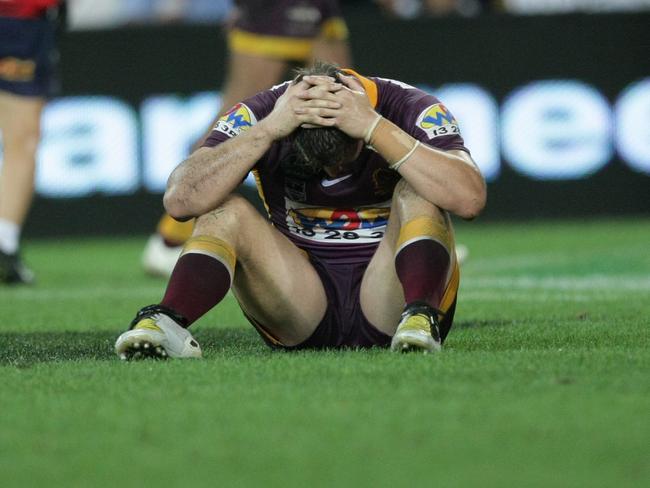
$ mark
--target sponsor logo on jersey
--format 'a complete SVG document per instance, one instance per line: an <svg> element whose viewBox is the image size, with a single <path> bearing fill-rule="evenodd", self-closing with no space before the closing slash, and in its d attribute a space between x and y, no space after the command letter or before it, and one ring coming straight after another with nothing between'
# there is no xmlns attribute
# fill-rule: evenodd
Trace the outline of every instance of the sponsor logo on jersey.
<svg viewBox="0 0 650 488"><path fill-rule="evenodd" d="M221 132L231 137L233 137L248 129L258 121L255 116L248 106L242 103L238 103L220 118L214 128L215 131Z"/></svg>
<svg viewBox="0 0 650 488"><path fill-rule="evenodd" d="M442 103L438 103L428 107L420 113L416 122L416 126L423 130L430 139L437 137L448 135L460 134L457 121L448 109Z"/></svg>
<svg viewBox="0 0 650 488"><path fill-rule="evenodd" d="M383 237L390 213L390 201L379 203L371 206L351 208L330 208L313 206L285 199L285 203L287 211L287 224L289 232L305 239L331 244L356 242L361 243L377 242Z"/></svg>
<svg viewBox="0 0 650 488"><path fill-rule="evenodd" d="M331 179L329 179L325 178L321 180L321 186L325 187L326 188L331 187L351 177L352 175L351 173L337 178Z"/></svg>

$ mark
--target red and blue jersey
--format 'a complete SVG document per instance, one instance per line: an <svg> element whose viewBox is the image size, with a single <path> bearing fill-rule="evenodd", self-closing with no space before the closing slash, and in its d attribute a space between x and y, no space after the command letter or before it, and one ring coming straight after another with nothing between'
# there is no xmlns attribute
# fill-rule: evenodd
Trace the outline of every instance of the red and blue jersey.
<svg viewBox="0 0 650 488"><path fill-rule="evenodd" d="M29 18L37 18L42 16L48 8L57 6L60 2L60 0L0 0L0 17Z"/></svg>

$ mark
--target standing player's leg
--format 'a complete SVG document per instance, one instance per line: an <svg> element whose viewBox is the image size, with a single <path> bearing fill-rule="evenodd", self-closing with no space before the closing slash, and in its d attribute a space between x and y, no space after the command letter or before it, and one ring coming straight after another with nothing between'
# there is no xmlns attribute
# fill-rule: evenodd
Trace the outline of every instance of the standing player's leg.
<svg viewBox="0 0 650 488"><path fill-rule="evenodd" d="M33 273L24 267L19 256L19 244L20 234L33 197L36 153L40 135L40 118L44 102L43 98L20 96L0 90L0 128L3 144L3 162L0 174L0 282L9 283L29 283L33 281Z"/></svg>
<svg viewBox="0 0 650 488"><path fill-rule="evenodd" d="M448 215L437 207L419 196L404 180L400 180L395 190L387 232L368 267L361 286L361 307L367 319L382 332L393 336L392 348L399 350L419 349L429 351L437 350L451 327L458 284L458 270L455 258L453 232Z"/></svg>
<svg viewBox="0 0 650 488"><path fill-rule="evenodd" d="M219 117L237 103L277 83L287 70L288 63L283 60L230 51L229 58L227 76L222 97L222 104L217 116L197 143L197 148L207 138ZM156 276L168 277L171 273L182 249L183 244L192 235L193 222L178 222L165 213L159 222L156 233L149 238L142 257L142 266L147 273Z"/></svg>
<svg viewBox="0 0 650 488"><path fill-rule="evenodd" d="M341 67L351 67L351 54L349 44L347 40L343 40L323 38L319 38L314 43L311 58L312 63L317 60L325 61L334 63Z"/></svg>
<svg viewBox="0 0 650 488"><path fill-rule="evenodd" d="M175 357L199 357L201 353L198 344L185 329L222 300L231 286L246 314L263 328L262 332L283 345L292 346L305 341L313 332L324 316L327 306L326 295L320 278L305 254L278 231L248 202L240 195L232 195L217 209L197 219L193 236L188 240L171 276L166 292L160 304L146 307L139 312L130 330L121 335L116 344L116 352L124 358L152 355L169 355Z"/></svg>

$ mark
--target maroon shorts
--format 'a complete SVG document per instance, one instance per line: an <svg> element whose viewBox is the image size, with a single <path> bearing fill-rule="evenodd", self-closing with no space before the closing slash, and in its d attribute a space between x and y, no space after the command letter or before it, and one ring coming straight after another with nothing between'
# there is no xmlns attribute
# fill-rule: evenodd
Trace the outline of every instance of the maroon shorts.
<svg viewBox="0 0 650 488"><path fill-rule="evenodd" d="M369 261L354 263L342 263L338 260L321 258L310 255L310 260L320 277L327 296L328 306L324 317L309 338L296 346L283 346L266 331L264 326L245 314L267 344L274 349L289 350L340 348L356 348L389 347L392 337L380 331L368 321L362 311L360 301L360 291L362 279ZM456 306L456 297L438 325L442 343L448 334L452 325Z"/></svg>
<svg viewBox="0 0 650 488"><path fill-rule="evenodd" d="M277 342L265 332L265 328L250 317L247 318L255 327L267 344L273 348L287 350L338 348L357 348L386 347L390 345L391 337L375 328L366 318L361 310L360 299L361 280L369 262L347 264L310 256L310 260L320 277L327 296L328 306L324 317L311 336L302 343L295 346L285 346Z"/></svg>

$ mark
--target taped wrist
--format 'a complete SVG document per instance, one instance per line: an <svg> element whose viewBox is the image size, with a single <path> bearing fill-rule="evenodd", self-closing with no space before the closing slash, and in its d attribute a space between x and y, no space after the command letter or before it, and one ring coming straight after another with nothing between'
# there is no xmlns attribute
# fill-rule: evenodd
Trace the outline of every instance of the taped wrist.
<svg viewBox="0 0 650 488"><path fill-rule="evenodd" d="M413 154L420 142L405 132L393 123L382 117L375 126L374 130L370 133L368 142L371 147L376 151L388 162L392 169L396 170Z"/></svg>

